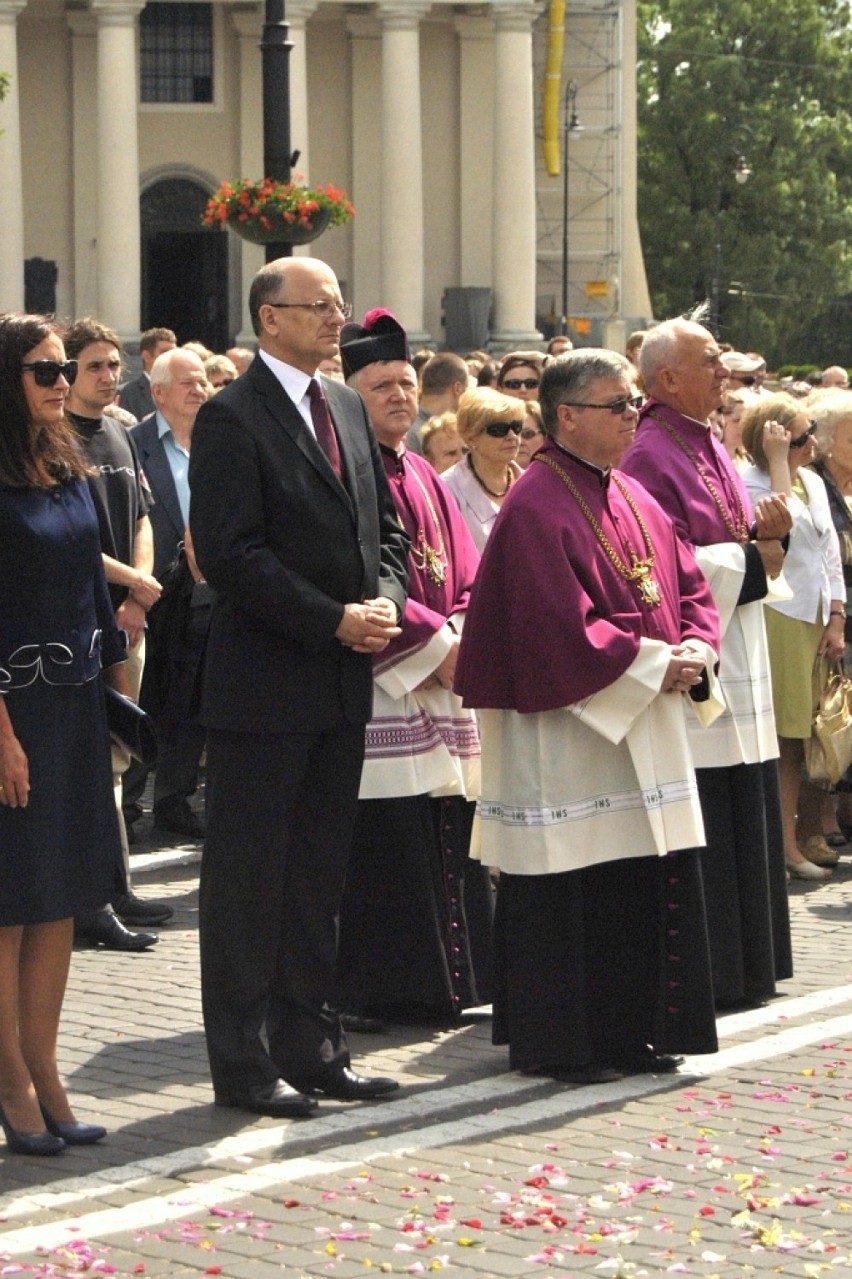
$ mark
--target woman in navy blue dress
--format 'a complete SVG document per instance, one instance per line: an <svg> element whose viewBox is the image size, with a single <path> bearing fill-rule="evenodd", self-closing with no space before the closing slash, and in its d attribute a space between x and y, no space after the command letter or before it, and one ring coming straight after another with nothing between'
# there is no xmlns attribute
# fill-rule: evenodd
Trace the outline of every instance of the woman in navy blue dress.
<svg viewBox="0 0 852 1279"><path fill-rule="evenodd" d="M10 1150L16 1153L56 1154L68 1144L88 1144L105 1136L102 1126L76 1123L57 1070L56 1053L59 1020L72 948L74 915L99 907L110 895L118 834L100 668L115 687L123 690L124 636L116 627L103 573L97 520L86 483L86 466L64 417L65 398L76 373L75 362L67 362L58 328L43 316L0 314L0 1060L0 1118Z"/></svg>

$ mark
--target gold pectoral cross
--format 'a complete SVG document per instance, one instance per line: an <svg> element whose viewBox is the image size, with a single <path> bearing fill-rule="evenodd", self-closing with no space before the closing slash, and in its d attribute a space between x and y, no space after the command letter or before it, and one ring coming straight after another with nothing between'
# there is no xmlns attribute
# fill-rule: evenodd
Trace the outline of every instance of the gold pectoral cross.
<svg viewBox="0 0 852 1279"><path fill-rule="evenodd" d="M639 560L636 556L632 555L633 563L630 578L636 585L643 602L651 607L658 607L661 602L661 593L659 585L655 579L651 576L648 562Z"/></svg>

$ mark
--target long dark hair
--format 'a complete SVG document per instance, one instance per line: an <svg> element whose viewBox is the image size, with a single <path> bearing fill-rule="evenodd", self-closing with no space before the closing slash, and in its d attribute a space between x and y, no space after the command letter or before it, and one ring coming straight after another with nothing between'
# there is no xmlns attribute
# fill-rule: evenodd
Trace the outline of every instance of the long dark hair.
<svg viewBox="0 0 852 1279"><path fill-rule="evenodd" d="M62 328L49 316L9 312L0 314L0 483L15 487L49 488L73 478L83 478L89 473L71 427L64 419L47 427L35 425L31 420L24 390L22 366L30 352L53 333L61 338Z"/></svg>

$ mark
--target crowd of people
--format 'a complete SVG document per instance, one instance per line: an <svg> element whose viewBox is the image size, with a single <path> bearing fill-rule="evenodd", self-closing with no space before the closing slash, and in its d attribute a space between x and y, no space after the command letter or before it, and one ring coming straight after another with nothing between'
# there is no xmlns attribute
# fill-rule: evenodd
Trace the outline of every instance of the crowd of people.
<svg viewBox="0 0 852 1279"><path fill-rule="evenodd" d="M131 953L151 948L171 910L132 892L129 853L151 769L109 737L109 690L139 702L155 720L160 747L152 785L154 824L165 834L204 842L200 888L201 997L215 1103L273 1117L310 1118L320 1096L353 1102L392 1095L398 1081L353 1070L346 1031L371 1032L388 1020L454 1024L466 1008L492 1003L494 1043L507 1044L511 1067L578 1085L677 1069L682 1053L715 1051L717 1011L762 1004L793 971L786 883L824 884L852 827L852 785L833 796L803 770L816 697L852 636L852 393L840 364L810 382L767 388L763 357L725 348L695 319L669 320L631 336L624 355L553 338L546 351L413 352L397 318L379 308L355 323L329 266L311 257L273 261L255 276L248 301L258 349L213 353L160 327L141 335L141 373L124 383L121 340L100 320L2 314L0 319L0 848L0 1120L11 1152L47 1155L104 1139L104 1127L75 1120L55 1059L73 938ZM202 756L206 762L205 809L196 801Z"/></svg>

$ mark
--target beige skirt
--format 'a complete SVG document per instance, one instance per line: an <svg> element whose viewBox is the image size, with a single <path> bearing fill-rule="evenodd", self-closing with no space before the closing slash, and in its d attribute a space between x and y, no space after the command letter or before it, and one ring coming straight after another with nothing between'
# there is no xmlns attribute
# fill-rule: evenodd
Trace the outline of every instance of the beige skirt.
<svg viewBox="0 0 852 1279"><path fill-rule="evenodd" d="M812 671L818 648L825 629L822 622L809 622L788 617L772 607L765 607L765 618L771 669L771 680L777 732L779 737L805 740L810 738L813 715Z"/></svg>

